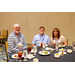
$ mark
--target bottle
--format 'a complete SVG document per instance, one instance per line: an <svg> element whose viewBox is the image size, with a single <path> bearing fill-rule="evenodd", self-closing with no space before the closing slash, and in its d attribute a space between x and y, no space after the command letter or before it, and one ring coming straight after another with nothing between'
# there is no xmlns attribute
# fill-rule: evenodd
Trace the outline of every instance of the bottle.
<svg viewBox="0 0 75 75"><path fill-rule="evenodd" d="M58 45L56 41L56 51L58 51Z"/></svg>

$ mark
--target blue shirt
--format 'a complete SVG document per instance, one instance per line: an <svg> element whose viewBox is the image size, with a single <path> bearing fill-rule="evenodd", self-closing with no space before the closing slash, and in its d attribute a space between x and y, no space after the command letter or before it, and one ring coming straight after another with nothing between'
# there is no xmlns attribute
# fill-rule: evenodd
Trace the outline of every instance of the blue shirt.
<svg viewBox="0 0 75 75"><path fill-rule="evenodd" d="M22 49L28 48L27 47L26 41L24 35L20 33L18 37L13 31L9 36L8 39L8 45L9 45L8 49L8 53L12 53L10 54L17 53L18 52L18 48L19 48L18 44L19 42L22 43Z"/></svg>
<svg viewBox="0 0 75 75"><path fill-rule="evenodd" d="M40 46L41 41L42 42L46 44L50 44L50 40L49 36L45 35L45 33L42 37L40 34L36 34L38 35L35 35L33 39L32 44L35 44L36 46Z"/></svg>

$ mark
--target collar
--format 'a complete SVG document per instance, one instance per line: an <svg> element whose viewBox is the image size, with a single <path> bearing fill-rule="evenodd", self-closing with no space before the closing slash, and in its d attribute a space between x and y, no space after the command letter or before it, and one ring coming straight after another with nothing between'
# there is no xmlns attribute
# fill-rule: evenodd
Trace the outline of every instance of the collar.
<svg viewBox="0 0 75 75"><path fill-rule="evenodd" d="M41 35L39 33L38 35L41 37ZM44 37L46 35L44 34L42 37Z"/></svg>
<svg viewBox="0 0 75 75"><path fill-rule="evenodd" d="M16 36L17 36L15 32L13 30L13 34ZM21 34L19 31L19 36L20 38Z"/></svg>

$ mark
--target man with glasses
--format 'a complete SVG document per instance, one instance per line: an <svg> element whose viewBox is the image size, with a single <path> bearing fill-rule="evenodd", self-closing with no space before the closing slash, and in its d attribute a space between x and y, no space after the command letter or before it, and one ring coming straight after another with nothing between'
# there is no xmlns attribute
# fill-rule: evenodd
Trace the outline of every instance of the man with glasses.
<svg viewBox="0 0 75 75"><path fill-rule="evenodd" d="M11 57L11 55L16 53L20 50L26 49L27 47L26 41L24 35L20 33L20 30L21 28L19 24L14 24L13 28L13 32L9 35L8 39L8 43L9 47L8 48L8 56Z"/></svg>
<svg viewBox="0 0 75 75"><path fill-rule="evenodd" d="M50 45L51 44L50 41L49 36L48 36L44 34L45 30L44 26L41 26L39 29L39 34L35 35L32 42L32 46L36 46L34 45L39 46L40 46L40 43L45 43L46 45Z"/></svg>

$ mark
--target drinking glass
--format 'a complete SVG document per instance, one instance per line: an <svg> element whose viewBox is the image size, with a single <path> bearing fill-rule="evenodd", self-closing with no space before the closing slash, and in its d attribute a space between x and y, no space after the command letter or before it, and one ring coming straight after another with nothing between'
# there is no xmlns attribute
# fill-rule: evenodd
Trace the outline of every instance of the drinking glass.
<svg viewBox="0 0 75 75"><path fill-rule="evenodd" d="M41 47L42 51L43 49L43 43L40 43Z"/></svg>
<svg viewBox="0 0 75 75"><path fill-rule="evenodd" d="M31 48L33 47L29 46L28 49L29 54L31 54Z"/></svg>
<svg viewBox="0 0 75 75"><path fill-rule="evenodd" d="M56 41L56 51L58 51L59 45L58 41L57 43Z"/></svg>
<svg viewBox="0 0 75 75"><path fill-rule="evenodd" d="M18 54L18 56L20 60L18 61L21 61L22 55L22 51L19 51Z"/></svg>
<svg viewBox="0 0 75 75"><path fill-rule="evenodd" d="M41 43L41 49L44 50L45 50L46 44L45 43Z"/></svg>
<svg viewBox="0 0 75 75"><path fill-rule="evenodd" d="M73 50L74 52L75 50L75 42L72 42Z"/></svg>
<svg viewBox="0 0 75 75"><path fill-rule="evenodd" d="M27 50L23 50L24 61L27 61L26 56L27 58Z"/></svg>
<svg viewBox="0 0 75 75"><path fill-rule="evenodd" d="M39 59L38 58L34 58L33 61L34 62L39 62Z"/></svg>
<svg viewBox="0 0 75 75"><path fill-rule="evenodd" d="M33 46L34 55L38 55L36 54L37 50L37 46Z"/></svg>

